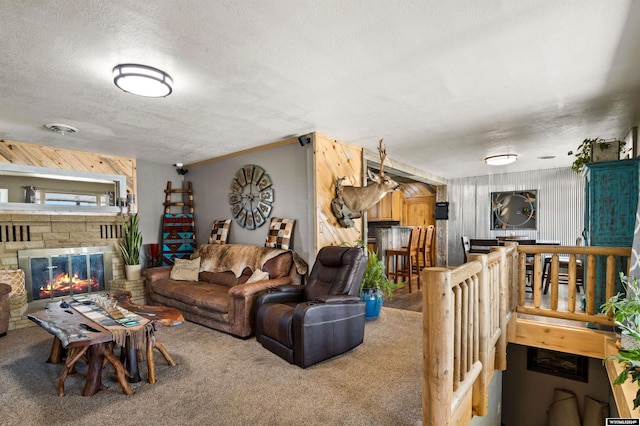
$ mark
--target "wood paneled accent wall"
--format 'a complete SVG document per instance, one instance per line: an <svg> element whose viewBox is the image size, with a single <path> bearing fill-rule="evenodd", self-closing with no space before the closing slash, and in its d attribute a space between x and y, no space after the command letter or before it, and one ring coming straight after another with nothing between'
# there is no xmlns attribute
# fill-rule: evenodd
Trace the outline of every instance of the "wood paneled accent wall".
<svg viewBox="0 0 640 426"><path fill-rule="evenodd" d="M115 254L118 254L117 241L121 234L122 217L114 215L99 216L85 215L13 214L9 212L0 214L0 266L14 268L18 268L17 251L27 249L53 248L110 245ZM126 179L128 193L136 194L137 181L136 174L136 159L112 156L5 140L0 140L0 163L5 163L104 174L124 175ZM123 272L121 256L115 255L113 262L114 279L122 278Z"/></svg>
<svg viewBox="0 0 640 426"><path fill-rule="evenodd" d="M124 175L126 179L128 193L136 194L137 190L136 171L136 159L112 156L72 150L63 148L51 147L12 141L0 140L0 163L8 163L20 165L44 167L58 169L107 174Z"/></svg>
<svg viewBox="0 0 640 426"><path fill-rule="evenodd" d="M436 225L435 218L435 192L432 188L420 182L414 183L406 183L402 184L403 200L403 208L401 225L421 226Z"/></svg>
<svg viewBox="0 0 640 426"><path fill-rule="evenodd" d="M363 224L362 219L354 219L355 226L351 228L343 228L337 221L331 209L331 202L335 197L335 185L337 178L346 177L344 184L349 185L362 186L363 170L362 148L347 145L318 133L313 133L314 153L315 187L316 228L315 233L315 253L322 247L330 245L338 245L342 243L353 244L359 239L363 239Z"/></svg>

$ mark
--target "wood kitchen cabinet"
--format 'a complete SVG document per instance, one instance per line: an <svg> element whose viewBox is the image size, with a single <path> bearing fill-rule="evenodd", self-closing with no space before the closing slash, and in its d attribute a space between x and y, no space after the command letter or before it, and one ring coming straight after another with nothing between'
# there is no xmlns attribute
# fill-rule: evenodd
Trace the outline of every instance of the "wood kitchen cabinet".
<svg viewBox="0 0 640 426"><path fill-rule="evenodd" d="M387 193L382 200L367 211L367 219L370 221L382 221L393 220L400 221L402 214L402 195L401 191L394 191L390 193Z"/></svg>

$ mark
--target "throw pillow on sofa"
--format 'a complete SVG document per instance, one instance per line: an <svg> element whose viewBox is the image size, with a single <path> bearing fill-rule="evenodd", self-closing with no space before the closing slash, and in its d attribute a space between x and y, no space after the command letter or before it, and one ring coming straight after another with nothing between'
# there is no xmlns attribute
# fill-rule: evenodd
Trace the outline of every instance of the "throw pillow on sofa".
<svg viewBox="0 0 640 426"><path fill-rule="evenodd" d="M295 223L295 219L280 218L272 217L270 223L269 229L264 247L278 248L288 250L292 245L293 230Z"/></svg>
<svg viewBox="0 0 640 426"><path fill-rule="evenodd" d="M270 279L269 278L269 273L266 272L259 269L257 269L250 277L246 282L247 283L256 282L266 280Z"/></svg>
<svg viewBox="0 0 640 426"><path fill-rule="evenodd" d="M192 260L188 259L182 259L176 258L174 260L174 264L171 270L170 277L171 280L188 281L198 281L198 277L200 266L200 257Z"/></svg>
<svg viewBox="0 0 640 426"><path fill-rule="evenodd" d="M214 221L209 239L209 244L226 244L227 239L231 224L231 219L227 219L225 220L218 220Z"/></svg>

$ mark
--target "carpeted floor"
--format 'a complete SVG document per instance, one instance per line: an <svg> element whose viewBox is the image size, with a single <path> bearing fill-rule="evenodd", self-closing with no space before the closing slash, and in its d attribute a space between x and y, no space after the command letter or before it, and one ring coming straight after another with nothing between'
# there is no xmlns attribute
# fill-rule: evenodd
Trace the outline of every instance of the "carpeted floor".
<svg viewBox="0 0 640 426"><path fill-rule="evenodd" d="M59 398L56 391L57 378L62 366L46 364L52 336L38 327L10 331L6 337L0 338L0 425L294 425L421 425L422 314L390 308L384 308L380 318L366 323L364 343L352 351L306 369L288 363L265 349L253 338L243 340L191 323L160 331L156 334L177 363L176 367L168 367L163 357L156 352L156 385L150 385L145 380L132 386L135 392L133 396L125 396L116 382L112 367L108 366L103 374L103 383L110 387L90 397L80 396L84 381L84 363L78 362L79 373L68 377L65 383L66 396ZM142 375L146 380L146 368L141 364Z"/></svg>

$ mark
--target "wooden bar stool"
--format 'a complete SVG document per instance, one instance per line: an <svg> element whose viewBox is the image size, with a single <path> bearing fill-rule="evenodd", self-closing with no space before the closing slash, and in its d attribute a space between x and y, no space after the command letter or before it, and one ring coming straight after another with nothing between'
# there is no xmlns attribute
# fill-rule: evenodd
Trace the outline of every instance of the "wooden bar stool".
<svg viewBox="0 0 640 426"><path fill-rule="evenodd" d="M419 267L419 271L427 267L431 267L435 266L435 264L432 253L432 248L434 240L435 234L435 225L429 225L422 228L420 240L419 252L420 262Z"/></svg>
<svg viewBox="0 0 640 426"><path fill-rule="evenodd" d="M418 250L420 237L421 227L412 227L410 237L407 246L397 249L386 249L386 265L387 275L391 281L393 277L393 282L398 282L398 277L406 278L409 286L410 294L412 290L412 281L415 275L417 275L417 281L418 289L420 289L420 274L414 274L414 265L418 265ZM394 270L390 270L390 259L394 257Z"/></svg>

